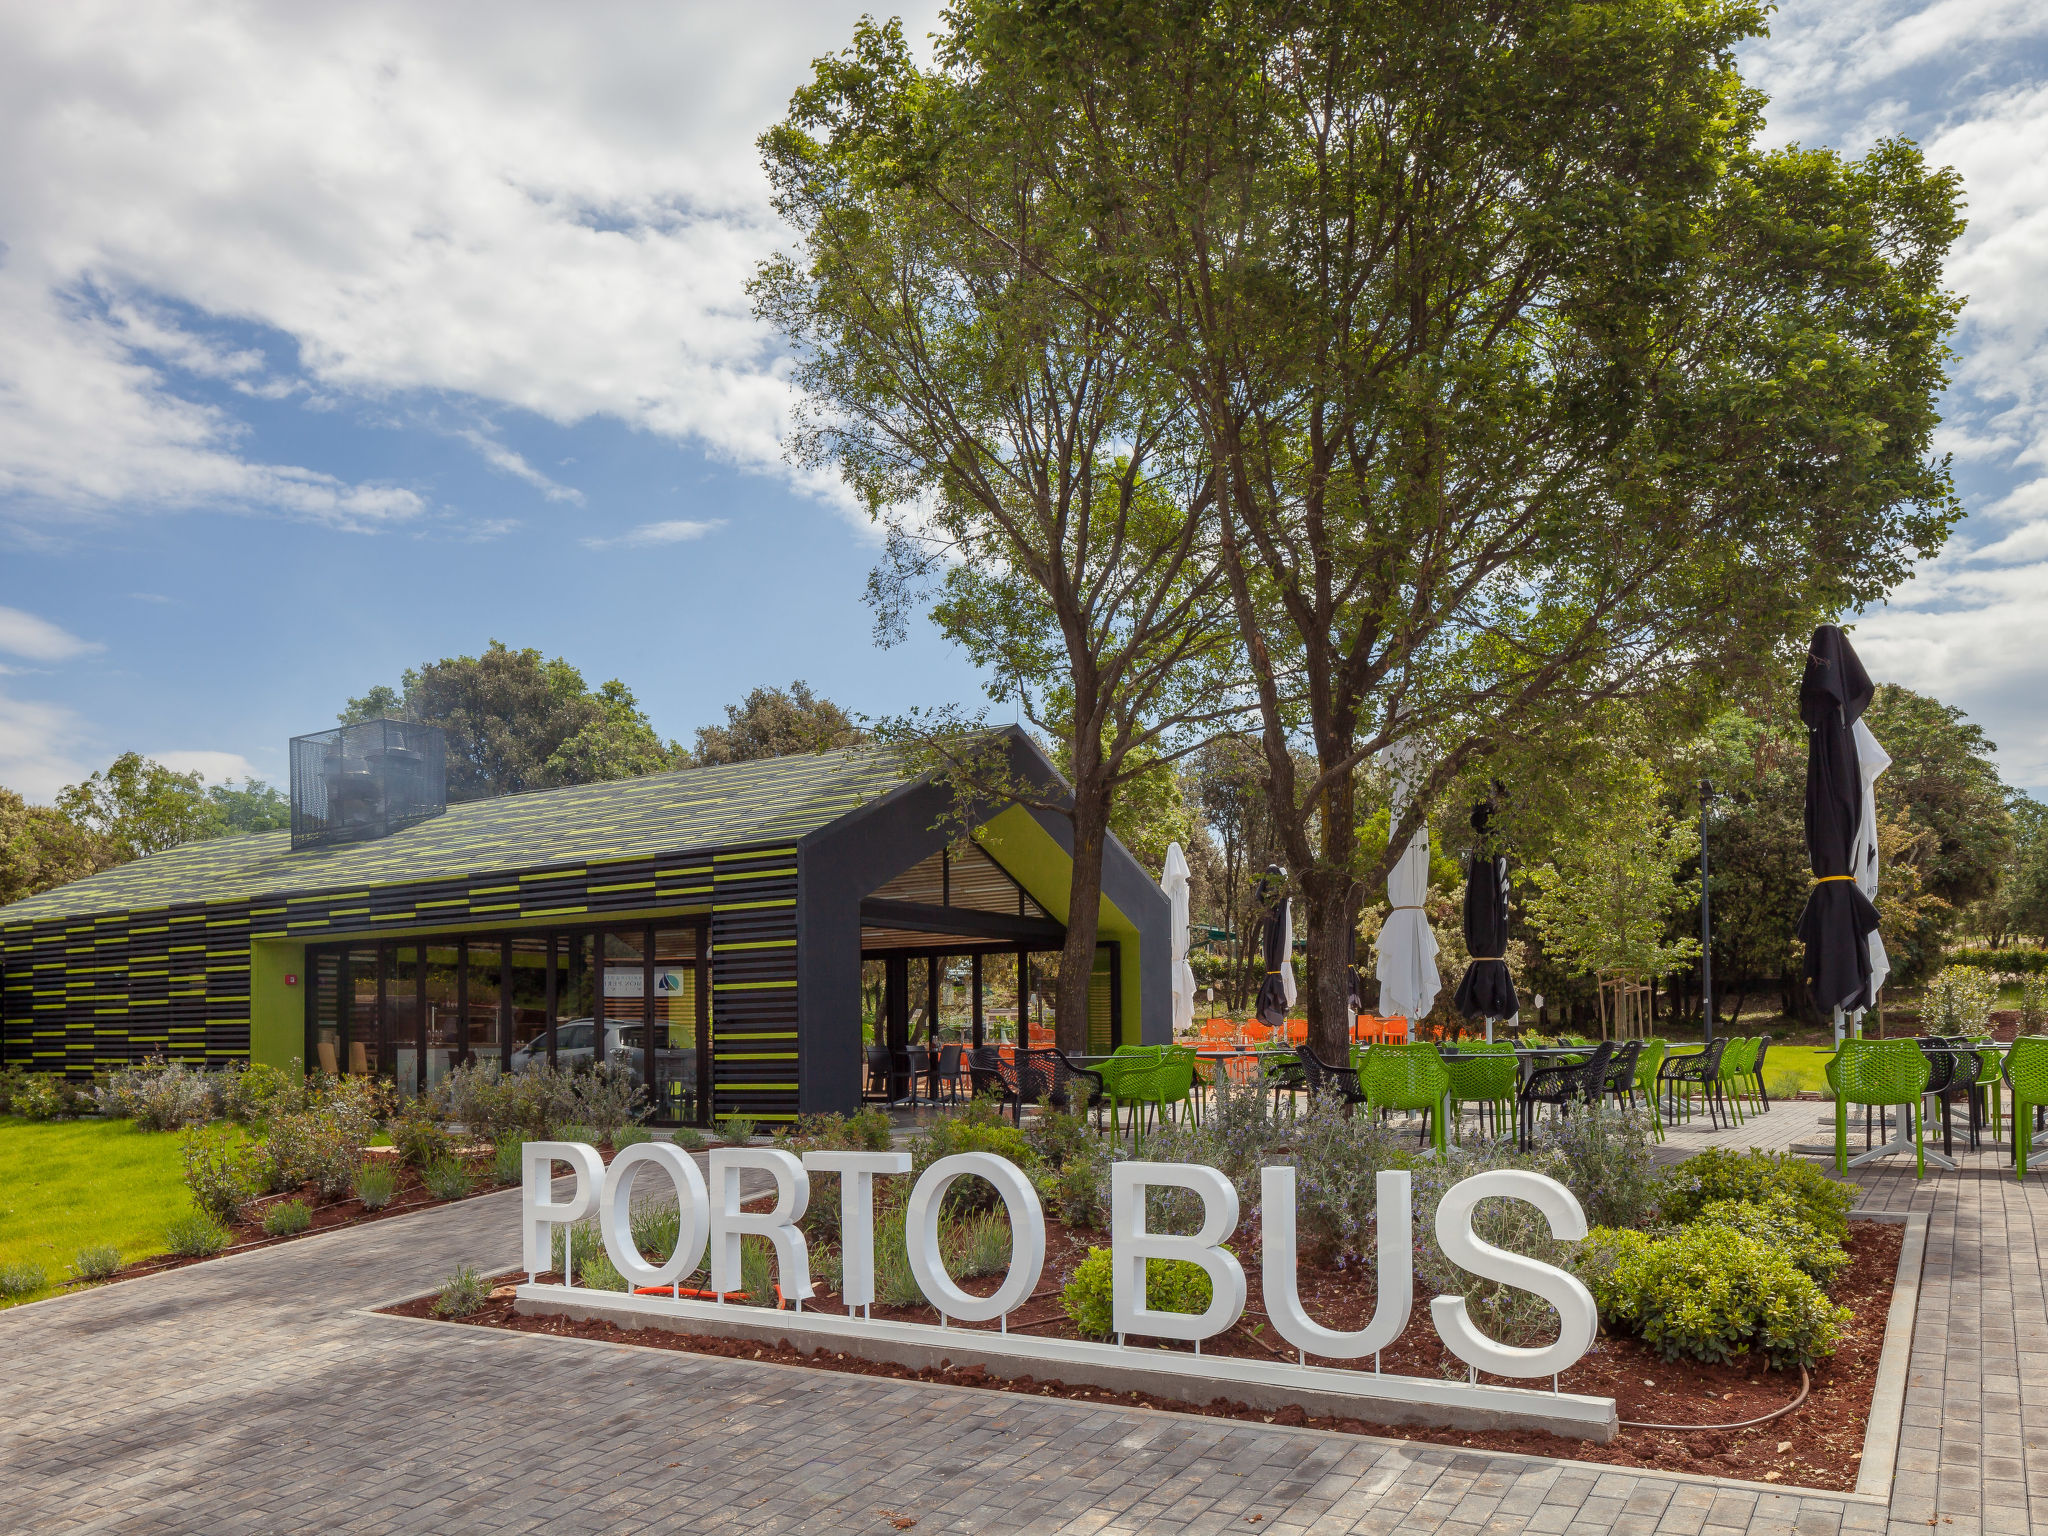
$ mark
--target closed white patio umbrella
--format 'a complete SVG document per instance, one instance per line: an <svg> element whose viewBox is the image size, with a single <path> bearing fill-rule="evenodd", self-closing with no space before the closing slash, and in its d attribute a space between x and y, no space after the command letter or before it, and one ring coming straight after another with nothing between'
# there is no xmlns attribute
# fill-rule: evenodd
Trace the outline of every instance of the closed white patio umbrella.
<svg viewBox="0 0 2048 1536"><path fill-rule="evenodd" d="M1390 911L1377 939L1376 974L1380 984L1380 1012L1397 1014L1407 1019L1409 1039L1413 1040L1416 1021L1429 1013L1441 986L1436 964L1438 945L1423 908L1429 886L1429 835L1426 823L1415 832L1387 879ZM1412 798L1413 784L1419 769L1420 744L1411 738L1395 743L1386 753L1395 775L1390 838Z"/></svg>
<svg viewBox="0 0 2048 1536"><path fill-rule="evenodd" d="M1875 781L1891 766L1892 760L1860 718L1852 726L1861 781L1861 791L1856 839L1852 852L1852 872L1858 887L1874 904L1879 885L1879 854L1874 796ZM1867 991L1872 1007L1889 973L1889 960L1879 932L1873 928L1868 937L1871 972ZM1856 1012L1859 1025L1863 1009Z"/></svg>
<svg viewBox="0 0 2048 1536"><path fill-rule="evenodd" d="M1177 1036L1193 1027L1196 982L1187 960L1190 934L1190 868L1180 844L1173 842L1168 847L1160 885L1170 904L1172 1018L1174 1031Z"/></svg>

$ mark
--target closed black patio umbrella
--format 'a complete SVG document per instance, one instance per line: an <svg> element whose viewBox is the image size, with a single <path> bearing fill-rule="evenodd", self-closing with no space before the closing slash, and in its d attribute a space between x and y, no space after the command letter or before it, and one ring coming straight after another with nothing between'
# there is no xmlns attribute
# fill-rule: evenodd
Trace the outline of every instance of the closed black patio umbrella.
<svg viewBox="0 0 2048 1536"><path fill-rule="evenodd" d="M1486 835L1491 810L1483 803L1475 808L1470 821L1481 842L1469 859L1463 910L1463 936L1471 960L1454 997L1457 1008L1467 1019L1487 1019L1489 1039L1492 1020L1516 1017L1518 1007L1513 983L1505 962L1510 895L1506 856L1487 852Z"/></svg>
<svg viewBox="0 0 2048 1536"><path fill-rule="evenodd" d="M1296 995L1292 965L1291 899L1286 895L1286 875L1277 865L1269 866L1258 882L1257 899L1267 910L1260 932L1264 975L1256 998L1254 1015L1257 1020L1275 1029L1283 1029Z"/></svg>
<svg viewBox="0 0 2048 1536"><path fill-rule="evenodd" d="M1814 633L1799 691L1800 712L1809 732L1804 829L1814 882L1796 931L1805 948L1804 972L1813 1002L1824 1015L1870 1007L1871 958L1868 936L1879 926L1877 910L1855 882L1853 858L1863 785L1853 726L1873 698L1874 687L1844 633L1834 625L1820 625Z"/></svg>

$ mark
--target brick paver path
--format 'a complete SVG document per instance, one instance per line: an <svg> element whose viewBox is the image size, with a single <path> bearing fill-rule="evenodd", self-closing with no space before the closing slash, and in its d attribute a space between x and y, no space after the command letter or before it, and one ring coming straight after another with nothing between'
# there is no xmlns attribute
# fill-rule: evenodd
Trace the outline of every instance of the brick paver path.
<svg viewBox="0 0 2048 1536"><path fill-rule="evenodd" d="M462 1261L500 1269L516 1262L516 1196L507 1194L0 1313L0 1529L28 1531L383 1532L890 1532L894 1512L926 1532L1539 1532L1822 1533L1885 1528L1883 1505L1412 1444L864 1378L372 1316L364 1308L425 1289ZM2041 1280L2042 1185L2017 1192L1989 1155L1915 1189L1909 1169L1866 1176L1872 1202L1930 1210L1934 1226L1891 1530L1962 1532L2048 1529L2048 1452L2033 1449L2048 1402L2048 1331ZM1819 1139L1816 1110L1789 1106L1735 1134L1679 1133L1673 1149L1707 1141Z"/></svg>

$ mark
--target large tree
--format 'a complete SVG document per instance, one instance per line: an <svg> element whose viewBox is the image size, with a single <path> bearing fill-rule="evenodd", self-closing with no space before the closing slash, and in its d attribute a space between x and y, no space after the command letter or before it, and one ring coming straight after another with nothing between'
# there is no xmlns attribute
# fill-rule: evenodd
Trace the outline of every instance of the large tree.
<svg viewBox="0 0 2048 1536"><path fill-rule="evenodd" d="M863 731L837 703L816 695L803 680L796 680L787 691L771 687L755 687L740 704L725 706L726 724L700 727L695 736L695 760L704 766L827 751L855 746L865 739Z"/></svg>
<svg viewBox="0 0 2048 1536"><path fill-rule="evenodd" d="M535 788L626 778L683 765L688 757L678 745L660 740L625 684L615 679L592 691L580 671L560 657L548 661L538 649L513 650L494 639L481 655L445 658L404 673L400 690L382 684L349 701L339 717L343 725L387 715L441 727L447 738L448 798L456 803Z"/></svg>
<svg viewBox="0 0 2048 1536"><path fill-rule="evenodd" d="M1347 941L1362 890L1374 889L1443 786L1507 740L1562 728L1591 704L1758 669L1819 618L1879 595L1940 542L1957 512L1945 466L1929 452L1955 301L1939 287L1942 258L1958 231L1955 178L1895 140L1852 162L1825 150L1759 148L1763 100L1740 80L1733 50L1763 30L1763 8L1740 0L1444 4L1413 0L1083 0L1068 5L962 0L940 42L940 69L996 120L1043 124L1032 178L1093 212L1094 264L1050 273L1134 352L1172 374L1201 427L1216 501L1219 551L1253 669L1275 822L1308 906L1311 1039L1334 1055L1344 1042ZM1358 777L1370 755L1403 736L1424 741L1431 769L1385 848L1358 846ZM991 221L990 246L1031 254Z"/></svg>
<svg viewBox="0 0 2048 1536"><path fill-rule="evenodd" d="M1989 896L1997 887L2002 866L2012 850L2013 830L2007 795L1992 758L1996 745L1959 709L1895 684L1880 684L1863 719L1893 762L1876 785L1880 817L1900 817L1919 839L1909 857L1925 889L1957 909Z"/></svg>
<svg viewBox="0 0 2048 1536"><path fill-rule="evenodd" d="M983 719L947 709L890 722L888 734L931 754L963 793L1057 810L1072 820L1073 854L1056 1012L1059 1044L1085 1049L1104 850L1119 796L1159 783L1164 765L1196 743L1218 706L1215 672L1231 649L1213 539L1211 478L1182 395L1148 355L1127 345L1116 317L1071 295L1099 263L1099 212L1047 173L1044 139L1063 130L1056 117L1014 115L960 72L920 70L896 25L861 23L847 53L821 60L784 122L761 139L778 209L798 236L797 249L764 265L754 285L758 311L790 337L807 408L791 450L804 463L832 465L889 530L888 555L870 584L883 639L902 634L906 611L935 593L932 619L984 669L990 691L1056 740L1067 792L1017 777L999 743L968 728Z"/></svg>

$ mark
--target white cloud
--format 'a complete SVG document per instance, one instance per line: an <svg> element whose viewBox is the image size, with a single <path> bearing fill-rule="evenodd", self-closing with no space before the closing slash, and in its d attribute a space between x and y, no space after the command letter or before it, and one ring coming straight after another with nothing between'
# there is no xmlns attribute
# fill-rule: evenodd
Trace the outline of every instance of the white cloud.
<svg viewBox="0 0 2048 1536"><path fill-rule="evenodd" d="M584 498L582 491L561 484L535 468L520 454L482 430L465 429L455 434L471 445L492 467L522 480L538 489L548 500L583 504Z"/></svg>
<svg viewBox="0 0 2048 1536"><path fill-rule="evenodd" d="M103 650L104 646L78 638L55 624L22 610L0 606L0 651L35 661L63 661Z"/></svg>
<svg viewBox="0 0 2048 1536"><path fill-rule="evenodd" d="M672 520L644 524L621 535L605 538L587 538L582 541L585 547L598 550L622 547L652 547L691 541L701 538L725 526L725 519L707 520Z"/></svg>
<svg viewBox="0 0 2048 1536"><path fill-rule="evenodd" d="M2048 792L2048 728L2038 704L2048 686L2048 653L2037 642L2048 574L2048 285L2041 282L2039 254L2048 242L2048 11L2038 0L1879 0L1849 8L1828 0L1788 0L1771 19L1772 38L1745 50L1745 72L1770 95L1771 137L1860 152L1881 135L1903 135L1919 141L1930 165L1951 165L1960 173L1969 224L1945 267L1948 286L1966 297L1938 449L1952 454L1969 513L1942 555L1857 623L1857 643L1874 675L1927 691L1966 710L2000 744L2000 770L2010 783Z"/></svg>
<svg viewBox="0 0 2048 1536"><path fill-rule="evenodd" d="M146 753L148 757L179 773L197 773L210 782L219 782L229 779L246 779L257 776L253 765L242 754L216 750L174 750Z"/></svg>
<svg viewBox="0 0 2048 1536"><path fill-rule="evenodd" d="M530 1L266 8L176 0L141 8L87 1L0 10L0 231L0 490L20 517L173 505L262 508L359 528L423 513L420 495L253 460L233 417L181 393L188 377L268 399L303 391L310 407L434 392L527 409L561 424L606 415L754 467L776 465L788 398L776 339L750 317L744 282L783 234L769 207L752 140L783 112L811 57L847 43L855 12L823 0L738 7L626 4L567 8ZM208 333L235 320L271 328L296 346L295 366ZM510 454L491 462L565 501L574 495Z"/></svg>
<svg viewBox="0 0 2048 1536"><path fill-rule="evenodd" d="M83 779L91 770L77 753L90 736L84 721L69 707L42 701L19 700L0 693L0 784L17 792L32 802L51 803L63 786Z"/></svg>

